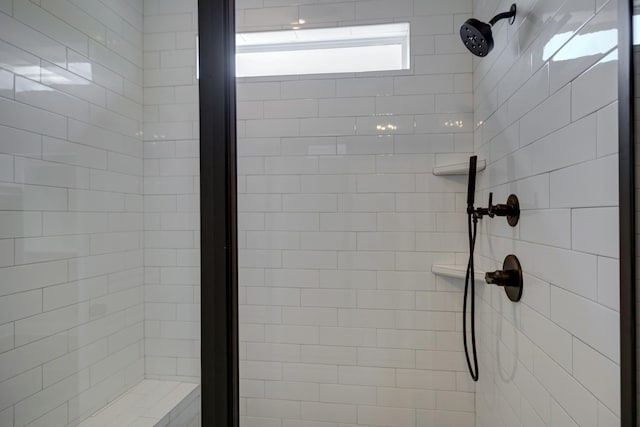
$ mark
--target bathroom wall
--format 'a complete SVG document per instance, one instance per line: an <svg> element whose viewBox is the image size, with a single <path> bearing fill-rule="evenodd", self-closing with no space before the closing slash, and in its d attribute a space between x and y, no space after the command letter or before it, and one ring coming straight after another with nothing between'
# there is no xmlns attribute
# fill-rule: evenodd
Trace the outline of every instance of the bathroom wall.
<svg viewBox="0 0 640 427"><path fill-rule="evenodd" d="M143 349L143 289L142 108L142 1L41 0L36 2L1 0L0 5L0 426L64 426L82 419L144 376Z"/></svg>
<svg viewBox="0 0 640 427"><path fill-rule="evenodd" d="M196 60L197 0L174 2L158 0L146 0L145 5L144 32L144 230L145 292L145 356L147 377L152 378L196 382L200 381L200 280L199 149L199 110L198 87L195 70Z"/></svg>
<svg viewBox="0 0 640 427"><path fill-rule="evenodd" d="M476 393L477 426L620 426L619 343L617 69L617 5L616 1L585 0L518 2L518 16L513 27L502 22L494 28L496 47L489 57L474 62L475 148L479 156L488 160L488 169L480 174L478 199L485 206L489 191L494 191L494 201L502 203L511 192L519 195L522 213L519 226L511 229L503 219L482 219L478 265L486 270L498 269L507 253L517 254L525 272L523 303L512 305L499 288L478 284L478 331L480 378ZM475 0L474 15L484 20L508 7L508 1Z"/></svg>
<svg viewBox="0 0 640 427"><path fill-rule="evenodd" d="M241 0L237 2L237 31L343 26L368 23L411 22L411 70L391 72L252 78L238 79L238 123L239 217L241 422L243 427L380 426L474 426L474 387L466 371L462 347L462 283L435 277L430 271L433 263L452 264L466 252L464 204L467 177L433 177L433 165L467 158L473 150L472 119L472 60L459 42L458 27L471 13L471 1L362 0L350 1ZM376 129L391 124L398 128L392 131Z"/></svg>

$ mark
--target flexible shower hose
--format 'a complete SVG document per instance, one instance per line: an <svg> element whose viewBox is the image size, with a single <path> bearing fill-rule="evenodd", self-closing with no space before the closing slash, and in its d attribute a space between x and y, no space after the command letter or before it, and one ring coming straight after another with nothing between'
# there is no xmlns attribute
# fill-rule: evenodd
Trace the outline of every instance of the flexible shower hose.
<svg viewBox="0 0 640 427"><path fill-rule="evenodd" d="M477 227L478 219L475 213L468 213L469 253L469 261L467 267L464 292L463 315L463 334L465 355L468 368L472 379L477 382L479 376L476 344L475 321L475 285L474 262L474 252L477 233ZM473 368L469 354L467 334L467 301L469 292L469 288L471 288L470 319Z"/></svg>

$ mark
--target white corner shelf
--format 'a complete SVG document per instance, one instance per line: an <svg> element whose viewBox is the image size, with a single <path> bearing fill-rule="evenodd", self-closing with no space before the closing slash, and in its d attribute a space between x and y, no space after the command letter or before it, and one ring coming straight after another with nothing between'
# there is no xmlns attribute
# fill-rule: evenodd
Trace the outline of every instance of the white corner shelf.
<svg viewBox="0 0 640 427"><path fill-rule="evenodd" d="M433 169L433 175L439 176L456 175L467 175L469 170L469 162L451 164L436 166ZM486 159L478 159L476 167L477 172L483 171L486 167Z"/></svg>
<svg viewBox="0 0 640 427"><path fill-rule="evenodd" d="M467 267L462 265L432 265L431 271L435 274L441 276L456 278L464 280L466 277L466 271ZM485 277L485 271L475 270L475 279L478 281L484 281Z"/></svg>

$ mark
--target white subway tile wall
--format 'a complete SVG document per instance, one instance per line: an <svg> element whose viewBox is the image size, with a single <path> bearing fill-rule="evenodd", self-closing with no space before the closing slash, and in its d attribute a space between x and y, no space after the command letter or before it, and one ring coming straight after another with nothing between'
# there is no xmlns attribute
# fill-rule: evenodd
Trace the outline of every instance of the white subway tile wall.
<svg viewBox="0 0 640 427"><path fill-rule="evenodd" d="M144 181L145 348L146 378L191 382L200 382L200 278L199 141L199 101L195 67L196 63L197 0L178 1L146 0L144 19Z"/></svg>
<svg viewBox="0 0 640 427"><path fill-rule="evenodd" d="M618 275L619 255L618 250L617 61L617 5L616 1L572 0L518 3L518 17L513 27L502 21L493 28L497 47L488 57L474 62L475 125L475 151L487 161L487 169L478 176L478 201L486 201L491 190L499 203L513 192L520 196L522 211L520 225L511 230L503 219L481 220L477 262L484 271L500 268L505 255L513 252L520 258L525 274L523 301L515 306L506 299L501 288L478 286L478 331L480 379L476 392L476 427L557 426L601 426L620 425ZM495 0L474 1L474 15L483 20L507 7L506 3ZM588 39L599 40L600 48L584 41Z"/></svg>
<svg viewBox="0 0 640 427"><path fill-rule="evenodd" d="M144 378L143 151L142 131L143 33L143 0L86 1L62 0L22 1L0 1L0 425L8 427L75 425Z"/></svg>
<svg viewBox="0 0 640 427"><path fill-rule="evenodd" d="M364 0L355 1L237 0L237 32L396 22L411 22L411 69L404 71L238 79L238 140L241 422L243 427L457 426L474 426L474 385L466 373L462 343L462 283L439 281L430 272L433 263L453 263L466 252L464 205L466 177L434 177L431 173L435 164L467 160L473 149L472 59L459 40L457 24L471 15L472 1Z"/></svg>

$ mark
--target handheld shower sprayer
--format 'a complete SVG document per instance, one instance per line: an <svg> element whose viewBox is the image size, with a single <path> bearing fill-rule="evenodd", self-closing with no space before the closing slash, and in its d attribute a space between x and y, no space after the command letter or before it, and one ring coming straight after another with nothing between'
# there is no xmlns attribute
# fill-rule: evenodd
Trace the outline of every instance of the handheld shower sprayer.
<svg viewBox="0 0 640 427"><path fill-rule="evenodd" d="M476 341L475 324L475 284L474 253L477 234L477 226L479 219L485 216L492 218L496 216L506 217L509 224L513 227L518 224L520 213L520 208L517 196L513 194L509 196L506 204L493 205L493 193L490 194L487 208L478 208L474 206L475 197L477 156L471 156L468 178L467 201L468 232L469 240L469 258L465 278L463 310L463 338L466 362L471 376L474 381L478 381L479 376ZM519 301L522 295L522 269L518 260L514 255L509 255L504 261L503 270L486 273L485 278L486 283L498 285L503 287L509 299L514 302ZM471 348L469 349L467 333L467 304L470 300L470 328Z"/></svg>
<svg viewBox="0 0 640 427"><path fill-rule="evenodd" d="M469 259L466 272L465 280L463 310L463 337L466 362L471 376L474 381L478 381L479 376L477 356L475 326L475 282L474 259L474 252L478 219L482 216L478 216L474 207L476 177L477 167L477 156L470 157L470 164L468 178L467 205L469 245ZM469 352L467 334L467 302L470 290L470 300L471 352L471 358ZM473 358L473 367L471 360Z"/></svg>
<svg viewBox="0 0 640 427"><path fill-rule="evenodd" d="M471 156L470 159L470 165L468 179L467 204L467 214L472 214L474 210L475 190L476 173L477 165L477 156Z"/></svg>

